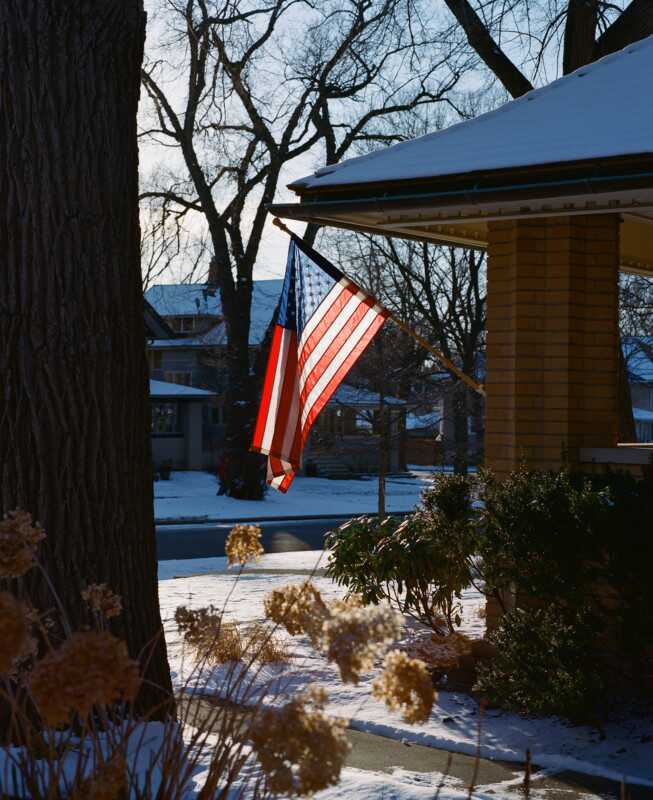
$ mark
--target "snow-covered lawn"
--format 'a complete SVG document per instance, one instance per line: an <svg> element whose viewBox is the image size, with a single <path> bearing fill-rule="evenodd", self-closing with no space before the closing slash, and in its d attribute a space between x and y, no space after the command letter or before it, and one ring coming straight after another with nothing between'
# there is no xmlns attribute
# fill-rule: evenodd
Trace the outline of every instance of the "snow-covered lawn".
<svg viewBox="0 0 653 800"><path fill-rule="evenodd" d="M603 740L595 728L568 725L556 718L526 719L498 710L489 710L482 719L482 756L523 764L526 749L530 747L534 764L556 771L565 769L653 785L653 770L651 763L653 724L649 718L626 715L605 725ZM287 667L263 667L259 677L261 683L276 681L289 693L314 682L326 688L330 697L329 713L348 719L353 728L460 753L474 754L479 719L477 702L465 694L442 692L428 722L418 726L407 725L400 717L372 698L371 683L377 671L355 686L342 684L336 670L302 638L289 638L292 658ZM183 664L181 642L172 619L176 606L184 604L194 608L210 604L221 607L226 603L227 618L244 623L263 620L263 597L275 587L305 579L301 575L267 574L247 570L234 588L234 577L227 573L225 559L216 558L191 561L163 562L159 565L160 595L173 678L177 687L182 687L191 669L187 656ZM429 776L398 772L394 778L388 775L355 774L357 770L347 770L347 778L342 788L323 794L325 798L352 796L372 798L379 781L396 783L396 790L386 796L401 798L433 796L424 782ZM251 569L310 569L324 566L328 555L313 551L267 555ZM463 599L464 612L463 631L474 636L482 636L484 624L478 613L484 601L476 591L468 590ZM224 668L217 668L212 673L201 676L198 681L207 692L220 694ZM318 576L313 579L326 598L341 596L344 592L327 578ZM360 793L346 795L345 786L353 791L351 782L361 781ZM415 634L415 626L406 627L406 638Z"/></svg>
<svg viewBox="0 0 653 800"><path fill-rule="evenodd" d="M245 501L216 495L217 478L208 472L172 472L171 480L154 482L155 516L158 521L190 518L227 519L263 519L273 517L291 517L309 515L359 514L376 512L378 481L373 477L356 480L331 480L323 478L297 477L286 495L270 489L263 501ZM389 478L386 485L386 508L390 512L411 510L418 501L422 490L429 482L429 472L422 470L403 477Z"/></svg>

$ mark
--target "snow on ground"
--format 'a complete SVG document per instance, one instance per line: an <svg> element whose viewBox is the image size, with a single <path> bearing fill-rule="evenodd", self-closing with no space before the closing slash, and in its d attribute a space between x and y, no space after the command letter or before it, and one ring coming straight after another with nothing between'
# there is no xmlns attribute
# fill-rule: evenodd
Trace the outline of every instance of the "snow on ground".
<svg viewBox="0 0 653 800"><path fill-rule="evenodd" d="M238 500L216 494L217 482L215 475L205 472L173 472L169 481L154 482L155 514L157 521L193 518L224 519L264 519L272 517L287 518L306 515L360 514L376 512L378 483L375 477L367 477L356 480L332 480L324 478L297 477L286 495L270 489L262 501ZM429 483L430 473L423 469L405 476L389 478L386 483L386 507L389 512L410 511L419 500L421 492Z"/></svg>
<svg viewBox="0 0 653 800"><path fill-rule="evenodd" d="M634 714L606 723L603 741L597 729L581 726L571 726L556 718L527 719L499 710L485 712L482 724L482 756L523 763L526 748L530 748L534 764L554 770L570 769L620 780L625 776L628 781L653 785L650 738L653 734L653 724L650 719ZM465 694L442 692L428 722L416 727L408 725L371 696L371 683L378 669L355 686L341 683L337 670L311 648L306 639L289 638L292 655L291 663L284 668L265 666L256 680L291 694L312 681L326 688L330 697L329 713L351 720L352 728L461 753L474 754L479 718L477 702ZM224 559L202 559L196 561L173 562L178 566L168 570L164 563L160 565L160 596L173 679L179 689L187 679L191 668L171 618L178 605L226 607L227 618L246 623L263 620L263 597L274 588L303 580L302 576L244 572L236 584L225 568ZM326 556L318 551L269 555L251 569L308 569L325 566ZM463 631L472 636L482 636L484 624L478 613L484 601L476 591L468 590L463 597ZM226 668L216 668L212 673L195 677L191 682L219 695ZM343 590L325 577L317 576L313 580L326 598L342 596ZM198 572L204 571L213 560L219 573L190 576L196 566ZM363 781L373 781L360 797L374 796L373 779L365 775ZM414 794L392 794L388 797L425 797L416 790ZM417 634L416 625L406 628L406 638ZM183 570L186 577L166 578ZM328 797L346 797L336 793Z"/></svg>

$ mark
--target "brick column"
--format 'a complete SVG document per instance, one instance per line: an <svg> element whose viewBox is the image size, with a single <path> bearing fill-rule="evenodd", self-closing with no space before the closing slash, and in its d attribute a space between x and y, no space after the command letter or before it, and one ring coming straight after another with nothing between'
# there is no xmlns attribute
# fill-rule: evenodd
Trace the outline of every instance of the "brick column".
<svg viewBox="0 0 653 800"><path fill-rule="evenodd" d="M617 444L619 217L609 214L488 223L488 291L486 411L486 464L498 473L505 473L523 461L536 468L557 468L562 462L564 452L573 464L579 447L611 447Z"/></svg>

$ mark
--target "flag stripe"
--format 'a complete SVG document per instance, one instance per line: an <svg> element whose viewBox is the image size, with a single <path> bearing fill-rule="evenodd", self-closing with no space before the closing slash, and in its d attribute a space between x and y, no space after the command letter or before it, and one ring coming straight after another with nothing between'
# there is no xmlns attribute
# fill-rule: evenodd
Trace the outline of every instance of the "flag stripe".
<svg viewBox="0 0 653 800"><path fill-rule="evenodd" d="M277 359L272 386L270 404L267 414L267 421L261 446L263 450L267 450L271 447L275 429L275 422L278 417L278 413L281 396L281 389L285 372L289 349L290 331L284 328L277 326L280 341L279 346L279 353Z"/></svg>
<svg viewBox="0 0 653 800"><path fill-rule="evenodd" d="M348 294L356 294L356 289L351 282L345 280L337 283L325 297L320 305L308 321L300 337L299 346L300 351L305 350L310 353L321 335L338 315L343 306L348 300ZM320 331L315 332L319 325Z"/></svg>
<svg viewBox="0 0 653 800"><path fill-rule="evenodd" d="M289 413L293 400L293 391L297 378L297 340L295 331L284 330L284 342L286 353L286 360L280 376L279 386L280 388L279 403L276 415L279 418L287 421L285 426L278 426L273 430L273 434L269 449L273 452L283 453L285 459L287 452L283 448L286 429L290 422Z"/></svg>
<svg viewBox="0 0 653 800"><path fill-rule="evenodd" d="M320 377L329 366L340 350L355 333L357 327L369 310L370 305L354 296L354 302L348 305L346 315L343 309L342 319L323 338L324 346L316 349L303 367L300 382L300 390L303 403Z"/></svg>
<svg viewBox="0 0 653 800"><path fill-rule="evenodd" d="M365 349L381 326L384 324L386 317L381 317L377 316L371 323L367 330L364 338L359 341L354 349L350 353L339 369L333 376L331 380L318 400L313 406L306 420L302 433L302 440L306 439L315 420L326 404L337 389L339 385Z"/></svg>
<svg viewBox="0 0 653 800"><path fill-rule="evenodd" d="M367 346L378 329L385 322L385 317L381 317L370 310L359 324L356 338L352 336L322 376L305 402L302 414L302 436L307 435L310 428L319 412L330 398L348 372ZM322 403L322 394L327 395L326 400ZM374 327L375 321L379 321L378 327Z"/></svg>
<svg viewBox="0 0 653 800"><path fill-rule="evenodd" d="M264 434L268 421L271 402L272 390L274 385L281 340L281 332L278 325L276 326L273 334L261 401L261 402L254 435L254 444L258 450L262 446Z"/></svg>

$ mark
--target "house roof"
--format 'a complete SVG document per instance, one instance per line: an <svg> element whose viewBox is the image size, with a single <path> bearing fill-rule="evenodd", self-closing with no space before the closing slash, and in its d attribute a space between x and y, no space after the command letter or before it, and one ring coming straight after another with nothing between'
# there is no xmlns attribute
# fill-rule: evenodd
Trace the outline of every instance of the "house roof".
<svg viewBox="0 0 653 800"><path fill-rule="evenodd" d="M653 410L644 409L633 407L633 416L636 422L653 422Z"/></svg>
<svg viewBox="0 0 653 800"><path fill-rule="evenodd" d="M214 289L206 284L159 284L151 287L145 292L145 298L161 317L186 316L205 316L222 318L222 309L219 290ZM250 345L260 344L274 313L283 284L283 279L254 280L253 289L251 326L250 331ZM193 337L178 340L186 346L207 346L208 342L201 342L202 337ZM224 331L216 331L215 336L222 337L222 341L215 341L214 345L224 343ZM166 341L157 339L157 343ZM171 345L171 339L166 346Z"/></svg>
<svg viewBox="0 0 653 800"><path fill-rule="evenodd" d="M342 382L330 399L328 404L339 404L351 406L378 406L380 401L380 394L346 384ZM405 401L399 398L389 396L385 396L384 401L387 405L406 405Z"/></svg>
<svg viewBox="0 0 653 800"><path fill-rule="evenodd" d="M486 247L488 220L581 213L627 213L622 232L622 266L633 271L653 271L652 237L653 201L653 105L650 101L650 77L653 72L653 37L649 37L506 104L499 109L430 134L326 167L289 185L301 196L301 203L273 205L271 210L280 216L387 235Z"/></svg>
<svg viewBox="0 0 653 800"><path fill-rule="evenodd" d="M157 312L148 301L144 297L144 319L147 337L175 338L175 334L168 324Z"/></svg>
<svg viewBox="0 0 653 800"><path fill-rule="evenodd" d="M149 348L158 349L193 348L216 347L226 345L227 341L226 328L225 323L221 321L216 324L207 331L196 336L189 337L179 336L175 338L153 339L148 342ZM253 344L254 335L250 334L250 344Z"/></svg>
<svg viewBox="0 0 653 800"><path fill-rule="evenodd" d="M154 380L150 380L150 397L159 398L157 397L191 399L205 399L212 396L216 396L215 392L189 386Z"/></svg>
<svg viewBox="0 0 653 800"><path fill-rule="evenodd" d="M439 410L433 410L422 414L412 413L407 414L406 419L406 430L433 430L439 426L442 420L442 412Z"/></svg>
<svg viewBox="0 0 653 800"><path fill-rule="evenodd" d="M512 101L493 111L433 133L324 168L291 184L292 188L316 188L381 181L418 179L451 174L648 153L653 153L653 105L650 101L651 77L653 70L653 35Z"/></svg>

